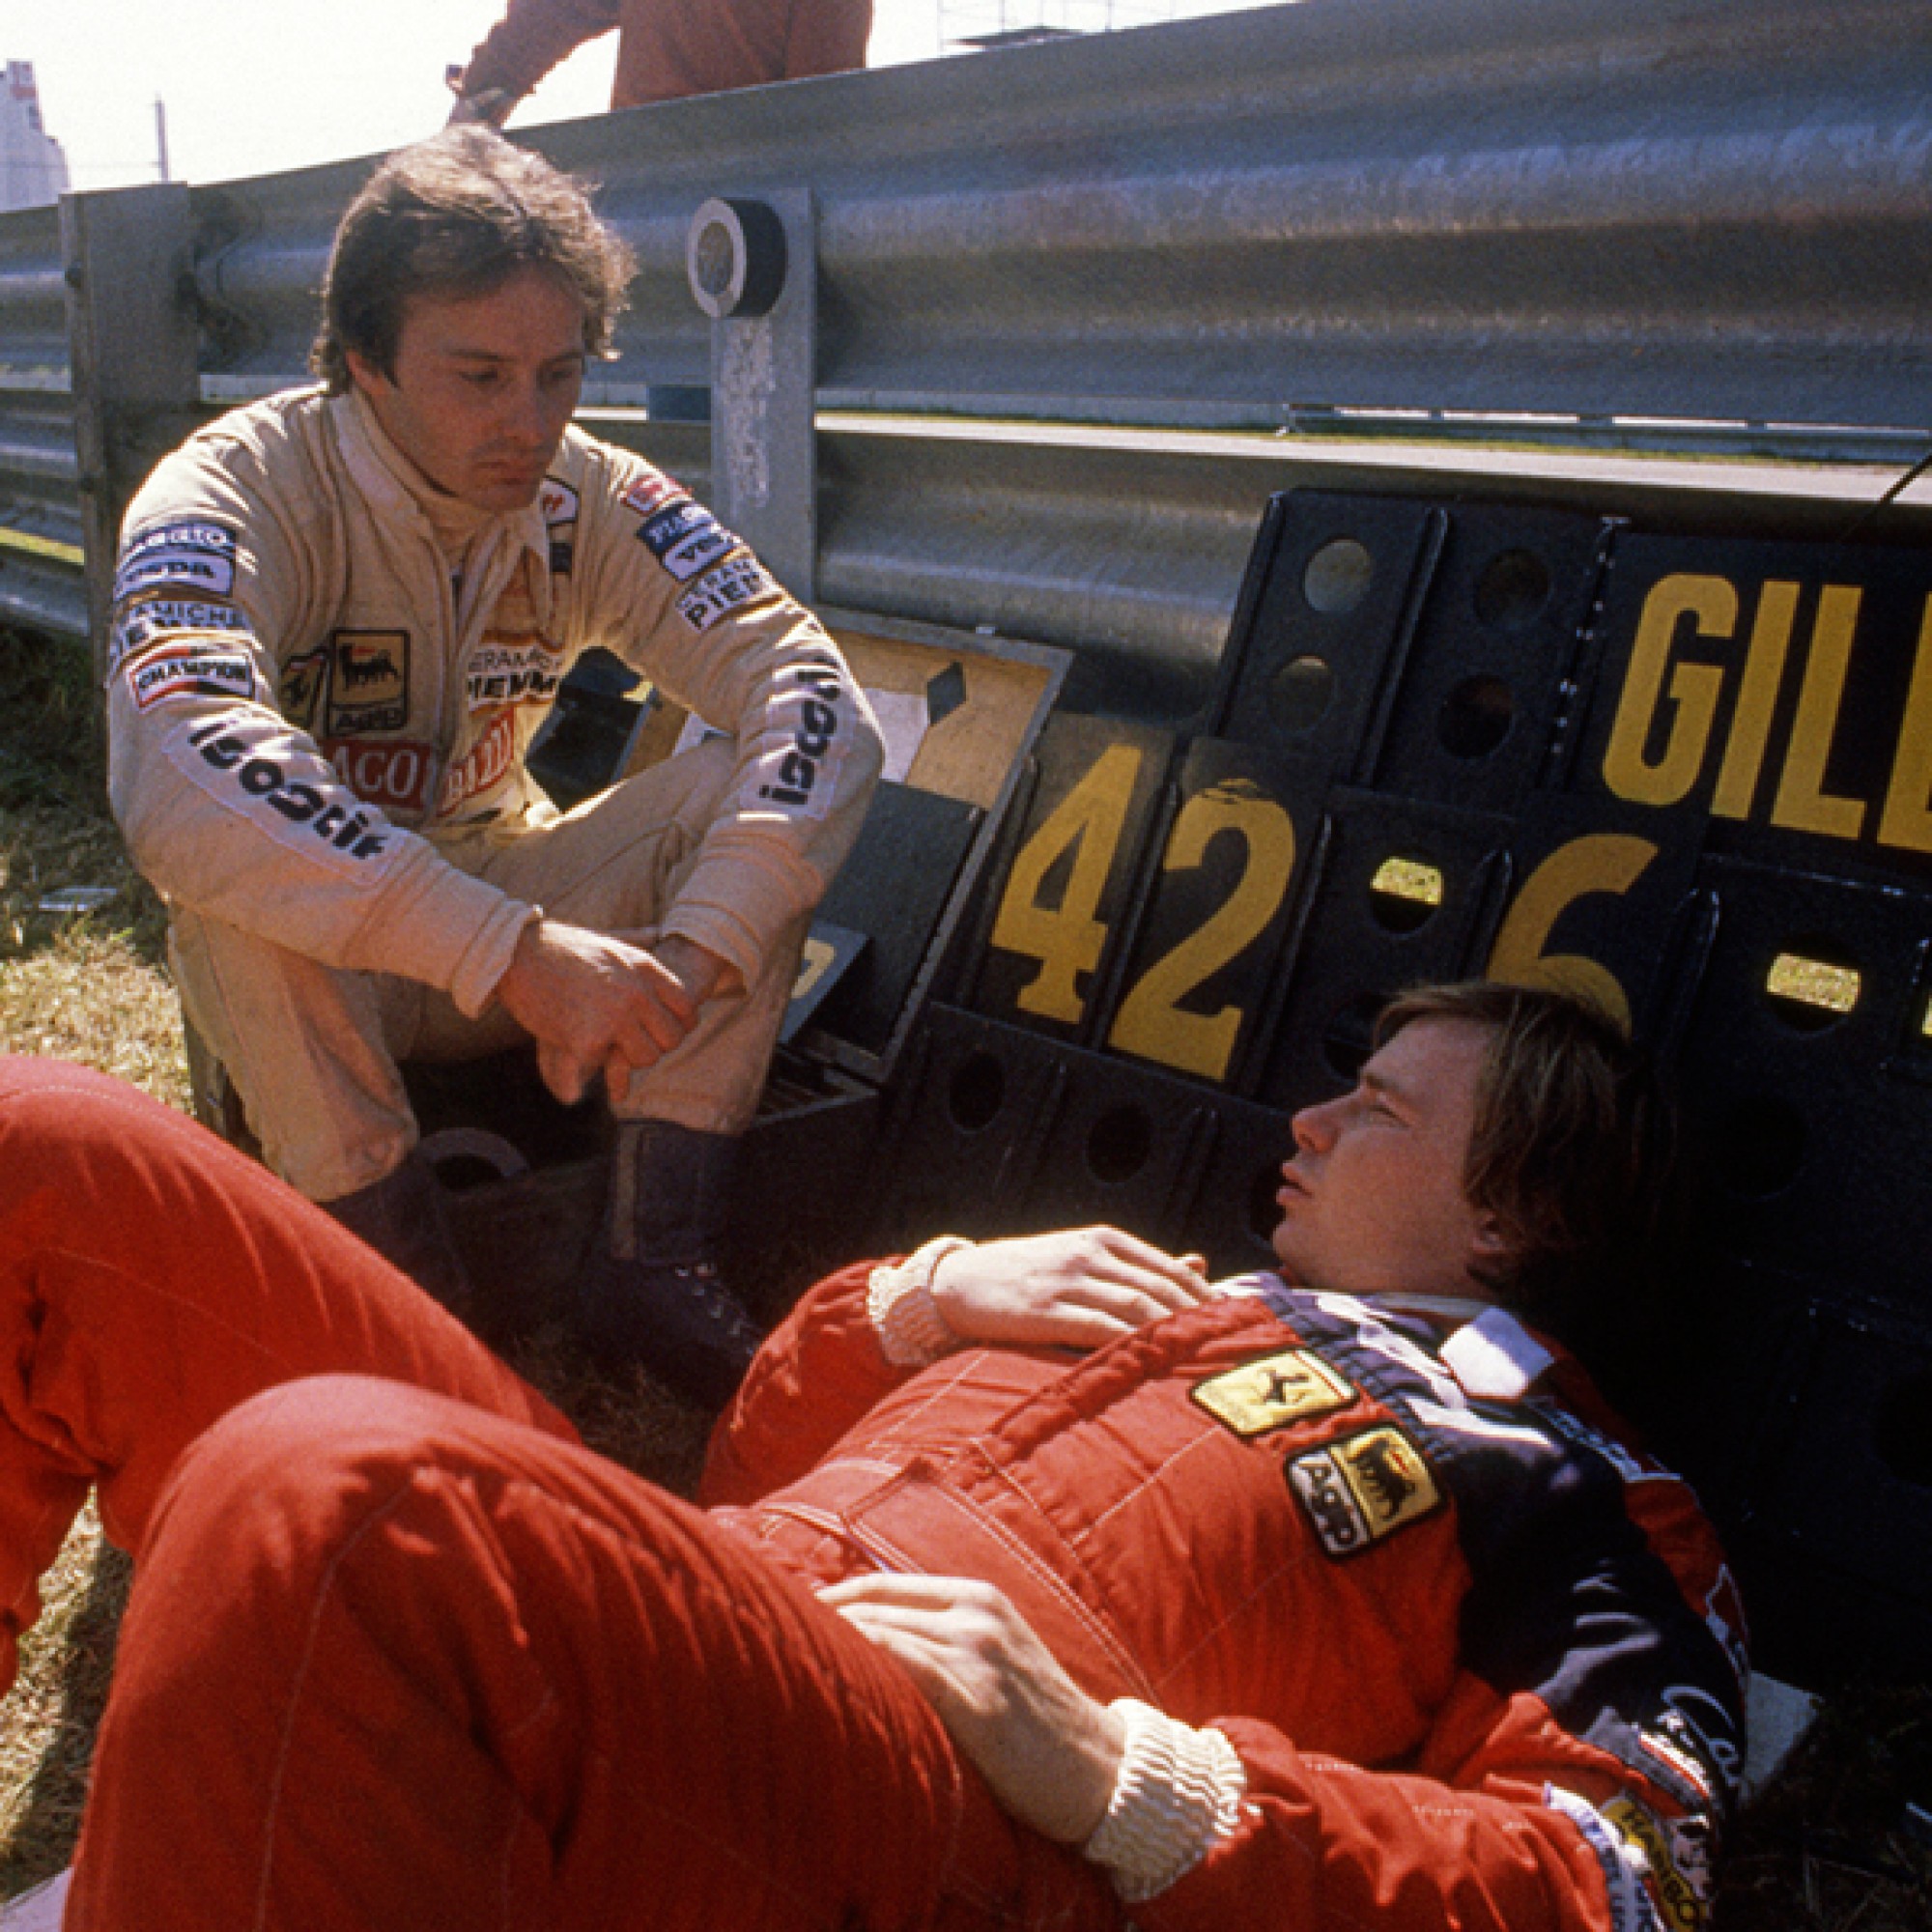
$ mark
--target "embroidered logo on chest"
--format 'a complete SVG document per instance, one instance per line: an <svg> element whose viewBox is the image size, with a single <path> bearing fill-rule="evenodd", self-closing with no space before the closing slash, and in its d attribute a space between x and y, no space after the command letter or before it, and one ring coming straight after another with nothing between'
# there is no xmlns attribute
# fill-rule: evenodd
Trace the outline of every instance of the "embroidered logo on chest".
<svg viewBox="0 0 1932 1932"><path fill-rule="evenodd" d="M1346 1406L1355 1398L1355 1389L1335 1370L1310 1350L1287 1350L1241 1365L1202 1381L1190 1391L1192 1400L1238 1436L1251 1437Z"/></svg>
<svg viewBox="0 0 1932 1932"><path fill-rule="evenodd" d="M1325 1548L1335 1557L1353 1554L1437 1509L1443 1497L1424 1457L1400 1430L1386 1426L1359 1433L1292 1460L1286 1467L1289 1481Z"/></svg>
<svg viewBox="0 0 1932 1932"><path fill-rule="evenodd" d="M328 735L346 737L400 731L408 720L410 639L406 632L344 631L331 634L332 672L327 698Z"/></svg>

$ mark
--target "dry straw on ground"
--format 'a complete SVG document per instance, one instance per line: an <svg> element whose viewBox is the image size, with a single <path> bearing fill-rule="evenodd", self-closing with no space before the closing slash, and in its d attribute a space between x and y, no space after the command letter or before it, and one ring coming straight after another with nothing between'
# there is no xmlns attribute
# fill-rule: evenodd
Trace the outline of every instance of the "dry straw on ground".
<svg viewBox="0 0 1932 1932"><path fill-rule="evenodd" d="M66 1056L116 1072L178 1107L188 1103L176 1009L165 977L160 909L132 874L103 808L87 679L72 655L0 633L0 1051ZM1717 1932L1923 1932L1932 1922L1932 1687L1846 1691L1835 1698L1804 1751L1742 1820L1720 1901ZM129 1571L127 1559L103 1545L90 1509L43 1584L44 1613L23 1645L21 1676L0 1711L0 1896L11 1895L63 1866L71 1856ZM516 1364L576 1421L593 1446L688 1494L702 1450L702 1420L646 1384L600 1377L559 1335L526 1344ZM42 910L48 895L75 886L115 887L112 903L86 916Z"/></svg>

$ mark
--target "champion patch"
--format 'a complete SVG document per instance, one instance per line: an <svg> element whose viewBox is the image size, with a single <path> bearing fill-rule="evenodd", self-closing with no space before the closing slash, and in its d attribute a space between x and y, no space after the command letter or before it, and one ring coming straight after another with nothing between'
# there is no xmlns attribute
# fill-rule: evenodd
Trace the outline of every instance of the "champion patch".
<svg viewBox="0 0 1932 1932"><path fill-rule="evenodd" d="M775 591L775 583L753 556L744 554L730 558L716 567L677 600L677 611L696 631L702 633L730 612Z"/></svg>
<svg viewBox="0 0 1932 1932"><path fill-rule="evenodd" d="M1239 1436L1253 1437L1311 1416L1331 1412L1352 1402L1357 1391L1336 1371L1313 1352L1297 1349L1278 1352L1210 1378L1190 1390L1192 1400Z"/></svg>
<svg viewBox="0 0 1932 1932"><path fill-rule="evenodd" d="M125 676L137 710L144 713L158 706L196 697L213 697L246 701L257 696L257 681L253 661L245 654L217 646L185 643L160 648L131 662Z"/></svg>
<svg viewBox="0 0 1932 1932"><path fill-rule="evenodd" d="M397 731L404 727L408 715L410 640L407 633L342 631L332 634L329 646L333 666L327 696L327 730L330 737L345 738Z"/></svg>
<svg viewBox="0 0 1932 1932"><path fill-rule="evenodd" d="M1354 1554L1438 1508L1442 1495L1423 1456L1400 1430L1386 1426L1364 1431L1290 1461L1287 1476L1325 1548L1337 1557Z"/></svg>

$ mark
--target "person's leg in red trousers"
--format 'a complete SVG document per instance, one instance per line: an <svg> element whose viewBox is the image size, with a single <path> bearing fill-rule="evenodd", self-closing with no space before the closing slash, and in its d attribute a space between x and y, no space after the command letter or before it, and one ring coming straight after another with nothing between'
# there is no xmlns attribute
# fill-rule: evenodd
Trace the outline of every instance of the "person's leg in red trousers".
<svg viewBox="0 0 1932 1932"><path fill-rule="evenodd" d="M765 1546L585 1451L462 1405L390 1383L332 1377L273 1390L230 1414L185 1453L159 1503L128 1611L66 1922L69 1932L299 1926L302 1932L465 1932L514 1926L555 1932L797 1932L1113 1924L1109 1893L1084 1861L1007 1823L901 1669L823 1606Z"/></svg>
<svg viewBox="0 0 1932 1932"><path fill-rule="evenodd" d="M259 1390L294 1378L337 1370L400 1378L569 1436L569 1425L434 1303L333 1221L211 1134L120 1082L53 1060L0 1060L0 1690L12 1680L16 1636L38 1614L37 1581L95 1482L109 1536L138 1552L152 1503L182 1448L218 1416Z"/></svg>

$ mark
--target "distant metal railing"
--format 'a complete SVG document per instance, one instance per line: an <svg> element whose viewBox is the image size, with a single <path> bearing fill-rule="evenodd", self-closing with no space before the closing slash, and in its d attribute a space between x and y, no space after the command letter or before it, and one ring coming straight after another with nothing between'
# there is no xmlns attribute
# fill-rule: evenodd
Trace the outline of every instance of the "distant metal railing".
<svg viewBox="0 0 1932 1932"><path fill-rule="evenodd" d="M1077 42L656 106L540 130L533 145L602 181L602 204L640 257L619 356L587 394L595 427L696 474L796 585L837 603L1075 645L1092 681L1159 715L1186 713L1207 690L1261 502L1292 482L1423 481L1640 500L1662 489L1800 497L1849 515L1932 444L1932 6L1925 0L1307 0L1302 4ZM329 231L368 163L355 162L185 192L170 302L193 339L186 393L133 404L83 389L107 447L133 448L128 409L193 413L300 379ZM769 203L816 282L766 319L708 320L694 300L685 264L694 214L716 195ZM0 218L2 500L36 502L31 458L33 406L11 382L15 312L44 336L62 268L39 216ZM723 460L750 393L718 359L731 341L781 351L780 389L809 432L750 496ZM642 413L664 384L714 390L713 440Z"/></svg>
<svg viewBox="0 0 1932 1932"><path fill-rule="evenodd" d="M82 576L84 564L58 211L49 208L0 216L0 619L70 638L86 638L87 626Z"/></svg>

